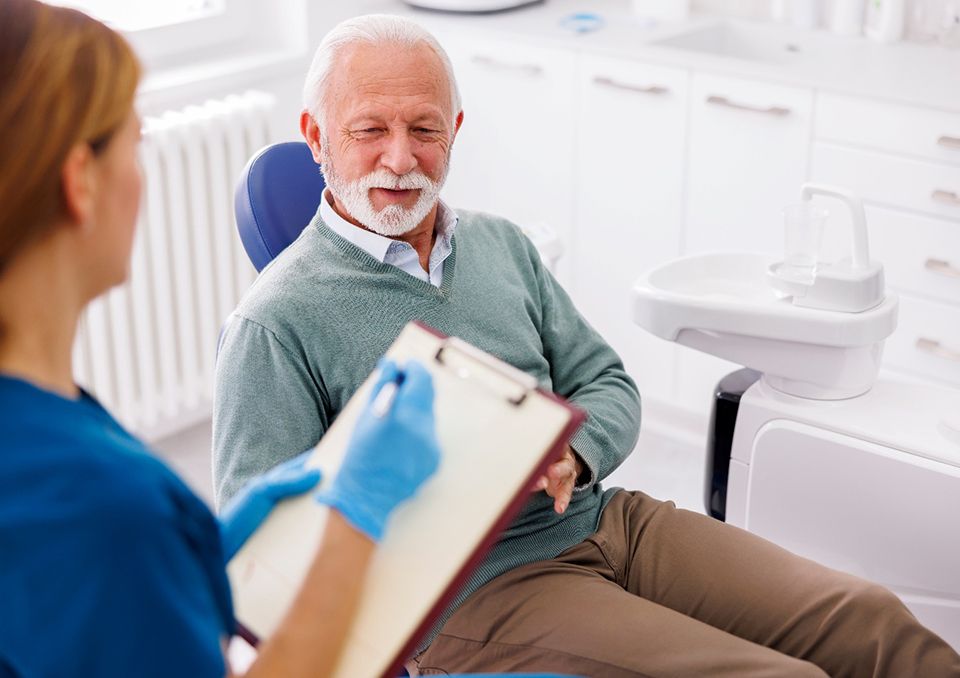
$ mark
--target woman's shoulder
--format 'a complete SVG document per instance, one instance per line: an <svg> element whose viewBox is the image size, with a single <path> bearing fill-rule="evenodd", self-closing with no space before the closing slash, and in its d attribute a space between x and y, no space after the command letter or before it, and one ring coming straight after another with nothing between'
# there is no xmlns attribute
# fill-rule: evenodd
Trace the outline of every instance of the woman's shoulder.
<svg viewBox="0 0 960 678"><path fill-rule="evenodd" d="M137 438L128 433L88 396L58 418L23 417L19 424L12 424L7 415L0 413L0 433L13 433L0 458L0 543L11 544L10 558L23 563L22 576L29 578L30 562L39 567L59 562L93 566L114 560L128 567L153 568L152 561L158 557L175 569L208 573L202 578L220 581L223 563L217 522L210 510L178 477Z"/></svg>
<svg viewBox="0 0 960 678"><path fill-rule="evenodd" d="M155 457L142 442L127 432L89 396L74 400L52 397L48 393L19 388L20 401L7 398L6 407L0 407L0 436L5 442L4 454L0 456L0 505L30 505L35 501L45 503L36 510L75 519L113 516L112 522L174 519L183 511L205 512L204 506L162 461ZM0 400L5 389L10 396L10 384L0 384Z"/></svg>
<svg viewBox="0 0 960 678"><path fill-rule="evenodd" d="M105 669L106 665L123 661L160 666L161 661L221 667L219 637L232 626L232 612L216 521L200 500L158 459L89 398L63 409L53 405L46 417L26 416L13 423L8 413L0 413L0 432L15 433L15 445L0 454L0 541L4 546L4 568L0 568L0 595L12 612L6 620L0 619L0 655L6 647L25 667L46 667L48 658L33 641L40 628L53 637L69 639L71 661L92 668L84 675L121 675ZM205 630L190 638L183 637L183 628ZM137 648L137 656L125 650L118 653L117 648Z"/></svg>

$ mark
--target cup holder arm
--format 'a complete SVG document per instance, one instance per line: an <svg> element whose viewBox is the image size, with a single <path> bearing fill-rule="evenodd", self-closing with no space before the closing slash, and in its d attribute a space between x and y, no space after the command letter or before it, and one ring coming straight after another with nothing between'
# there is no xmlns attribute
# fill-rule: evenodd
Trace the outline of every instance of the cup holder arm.
<svg viewBox="0 0 960 678"><path fill-rule="evenodd" d="M808 201L816 194L838 199L846 204L852 215L852 268L857 269L868 269L870 264L868 238L865 213L862 200L859 196L848 190L834 186L812 182L801 185L801 200Z"/></svg>

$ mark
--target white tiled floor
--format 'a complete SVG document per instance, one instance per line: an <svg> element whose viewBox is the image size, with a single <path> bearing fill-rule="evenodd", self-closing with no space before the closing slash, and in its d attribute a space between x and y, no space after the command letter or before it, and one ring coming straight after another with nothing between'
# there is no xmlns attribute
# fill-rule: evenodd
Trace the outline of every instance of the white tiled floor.
<svg viewBox="0 0 960 678"><path fill-rule="evenodd" d="M672 499L679 507L704 512L703 487L705 456L705 448L644 431L635 452L603 483L607 487L615 486L641 490L658 499ZM212 489L210 451L211 447L211 427L209 421L156 443L153 448L163 457L197 494L208 502L212 502Z"/></svg>

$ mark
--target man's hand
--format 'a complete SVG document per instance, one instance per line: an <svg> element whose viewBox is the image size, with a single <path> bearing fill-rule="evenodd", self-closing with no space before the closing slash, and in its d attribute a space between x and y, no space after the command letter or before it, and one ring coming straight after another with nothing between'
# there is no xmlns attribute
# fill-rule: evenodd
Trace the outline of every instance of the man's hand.
<svg viewBox="0 0 960 678"><path fill-rule="evenodd" d="M547 494L555 499L554 508L558 514L564 513L571 500L576 481L583 469L583 465L571 447L567 445L562 457L548 467L546 474L540 477L533 487L533 491L544 490Z"/></svg>

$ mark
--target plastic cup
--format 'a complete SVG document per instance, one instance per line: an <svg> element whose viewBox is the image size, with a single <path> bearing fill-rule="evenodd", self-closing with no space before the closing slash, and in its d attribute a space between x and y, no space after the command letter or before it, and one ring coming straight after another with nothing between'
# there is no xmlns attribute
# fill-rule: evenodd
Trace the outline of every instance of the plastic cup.
<svg viewBox="0 0 960 678"><path fill-rule="evenodd" d="M809 284L813 282L816 273L824 224L828 216L828 210L815 206L810 201L786 206L783 211L785 229L784 260L777 272L779 276L787 280Z"/></svg>

